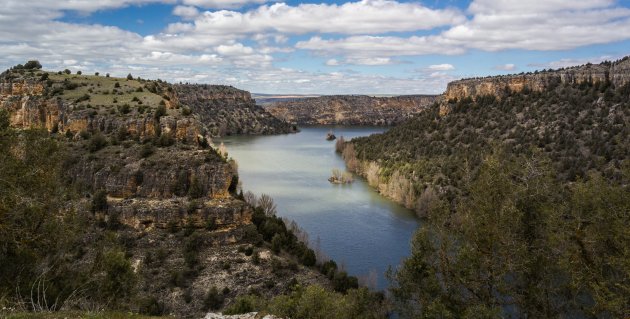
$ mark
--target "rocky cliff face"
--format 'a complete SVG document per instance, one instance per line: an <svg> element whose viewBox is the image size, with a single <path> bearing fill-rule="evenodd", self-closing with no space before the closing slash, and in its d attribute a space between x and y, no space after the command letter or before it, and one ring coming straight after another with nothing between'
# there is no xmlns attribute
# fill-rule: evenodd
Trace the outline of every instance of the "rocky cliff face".
<svg viewBox="0 0 630 319"><path fill-rule="evenodd" d="M91 222L79 264L90 264L98 262L101 238L109 236L116 241L124 239L126 250L138 279L138 290L154 298L154 306L163 313L179 317L202 316L207 310L204 301L211 285L221 289L226 303L254 289L270 297L285 292L291 280L296 279L303 283L326 282L325 278L309 268L294 265L290 258L276 257L267 249L260 250L260 260L253 264L243 252L261 241L255 225L251 222L252 208L236 196L238 181L236 166L221 155L211 144L211 136L223 134L267 134L291 131L291 126L278 120L254 104L248 92L221 86L170 85L161 81L132 80L93 76L86 76L17 69L0 74L0 110L8 111L11 125L20 128L46 128L63 147L67 156L63 164L64 178L80 197L67 204ZM194 244L197 257L191 261L190 238L191 233L196 233Z"/></svg>
<svg viewBox="0 0 630 319"><path fill-rule="evenodd" d="M341 96L327 96L299 99L292 101L272 103L267 109L271 114L288 122L304 125L390 125L400 123L435 102L436 96L425 95L411 96L385 97L353 96Z"/></svg>
<svg viewBox="0 0 630 319"><path fill-rule="evenodd" d="M261 107L256 105L249 92L227 86L211 85L174 85L175 94L181 104L191 108L199 117L209 130L211 135L216 136L244 134L249 135L272 134L291 133L297 131L296 127L276 118Z"/></svg>
<svg viewBox="0 0 630 319"><path fill-rule="evenodd" d="M449 83L444 94L444 101L487 95L491 95L500 98L507 95L511 92L519 92L525 89L540 92L548 88L562 84L570 84L591 83L596 84L609 83L616 87L619 87L630 82L630 59L626 58L615 62L602 63L597 65L591 64L563 69L515 75L497 76L482 78L465 79Z"/></svg>

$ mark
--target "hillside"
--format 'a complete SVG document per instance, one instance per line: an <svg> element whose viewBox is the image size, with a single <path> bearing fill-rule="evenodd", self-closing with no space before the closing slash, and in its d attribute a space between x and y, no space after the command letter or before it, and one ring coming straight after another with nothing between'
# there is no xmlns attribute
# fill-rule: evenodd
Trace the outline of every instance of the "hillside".
<svg viewBox="0 0 630 319"><path fill-rule="evenodd" d="M390 97L375 97L356 95L336 95L297 99L288 101L271 103L265 108L273 115L288 122L300 125L394 125L400 123L423 110L436 100L436 96L424 95L417 95Z"/></svg>
<svg viewBox="0 0 630 319"><path fill-rule="evenodd" d="M364 173L369 163L379 166L381 181L370 181L386 195L391 196L413 208L418 196L429 185L439 187L443 193L460 189L464 165L474 174L485 153L493 148L501 147L516 155L530 153L535 150L550 158L562 181L571 181L585 177L589 170L595 170L612 179L619 179L621 164L630 152L628 124L630 120L629 88L630 58L619 61L527 75L494 77L458 81L450 83L443 99L422 113L381 135L356 139L351 142L357 157L363 164L359 170ZM402 199L400 195L388 194L387 183L392 175L408 178L412 187ZM600 78L591 73L587 76L560 76L564 74L585 74L589 70L611 70L607 77ZM521 86L513 86L517 79Z"/></svg>
<svg viewBox="0 0 630 319"><path fill-rule="evenodd" d="M625 317L630 311L627 295L630 291L630 271L628 267L630 238L627 226L630 221L630 103L629 58L619 61L526 75L494 77L459 81L449 84L445 99L385 133L336 143L349 169L361 175L382 194L416 211L426 222L412 240L412 254L395 273L392 292L399 311L409 317L526 317L539 318L562 317Z"/></svg>
<svg viewBox="0 0 630 319"><path fill-rule="evenodd" d="M267 299L293 291L295 287L317 285L341 292L357 287L356 279L330 265L317 271L315 253L304 244L304 235L298 227L277 218L270 198L246 202L238 187L238 174L235 162L225 157L210 141L217 127L225 127L219 133L273 133L290 127L256 107L247 92L220 86L172 85L161 81L41 71L37 66L19 66L0 75L0 201L0 304L7 309L38 311L61 310L116 310L182 317L200 317L207 312L234 304L239 297L254 295ZM36 292L25 293L35 286L40 287Z"/></svg>

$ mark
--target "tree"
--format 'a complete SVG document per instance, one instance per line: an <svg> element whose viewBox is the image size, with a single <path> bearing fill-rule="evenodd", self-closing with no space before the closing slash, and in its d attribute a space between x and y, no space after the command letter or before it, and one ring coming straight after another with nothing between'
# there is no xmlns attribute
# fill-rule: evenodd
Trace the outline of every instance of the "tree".
<svg viewBox="0 0 630 319"><path fill-rule="evenodd" d="M10 125L10 119L8 111L4 109L0 109L0 132L4 131L8 129Z"/></svg>
<svg viewBox="0 0 630 319"><path fill-rule="evenodd" d="M260 198L257 202L259 208L261 208L266 216L275 216L276 214L276 206L273 200L270 196L266 194L262 194Z"/></svg>
<svg viewBox="0 0 630 319"><path fill-rule="evenodd" d="M128 80L133 80L133 76L130 74L128 74L126 78Z"/></svg>
<svg viewBox="0 0 630 319"><path fill-rule="evenodd" d="M42 66L39 61L35 60L30 60L22 67L25 69L32 69L30 70L37 69L41 69L42 67Z"/></svg>

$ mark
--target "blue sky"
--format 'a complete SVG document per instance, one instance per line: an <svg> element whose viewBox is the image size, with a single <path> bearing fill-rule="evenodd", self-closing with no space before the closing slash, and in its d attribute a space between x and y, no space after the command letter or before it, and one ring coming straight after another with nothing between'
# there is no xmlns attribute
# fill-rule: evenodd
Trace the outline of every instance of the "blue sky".
<svg viewBox="0 0 630 319"><path fill-rule="evenodd" d="M401 94L442 93L448 82L459 78L523 72L617 59L630 54L630 1L600 0L536 0L406 1L386 0L283 2L259 0L7 0L0 12L0 67L6 68L29 59L39 59L48 70L66 69L125 75L129 73L147 78L159 78L175 82L227 84L258 93L375 94Z"/></svg>

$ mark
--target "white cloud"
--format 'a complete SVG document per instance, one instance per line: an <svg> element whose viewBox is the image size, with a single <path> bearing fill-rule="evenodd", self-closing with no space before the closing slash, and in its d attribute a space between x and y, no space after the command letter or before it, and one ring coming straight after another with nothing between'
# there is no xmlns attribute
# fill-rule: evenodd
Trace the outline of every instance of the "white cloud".
<svg viewBox="0 0 630 319"><path fill-rule="evenodd" d="M243 12L222 10L205 12L191 24L184 27L179 23L167 27L168 32L177 33L183 30L206 34L251 34L265 32L277 32L287 34L323 33L360 34L372 33L377 34L392 32L399 32L425 30L461 22L466 19L462 13L454 9L448 9L436 10L427 8L416 3L405 3L389 0L362 0L358 2L349 2L341 5L333 4L303 4L292 6L285 3L278 3L271 5L264 5L254 10Z"/></svg>
<svg viewBox="0 0 630 319"><path fill-rule="evenodd" d="M414 36L407 38L397 37L356 36L333 40L334 39L324 39L317 36L305 41L300 41L296 43L296 48L312 50L324 55L339 54L344 54L352 58L370 58L398 56L408 56L430 54L459 54L464 52L464 50L456 47L449 47L445 42L445 46L430 45L436 41L429 37L418 37Z"/></svg>
<svg viewBox="0 0 630 319"><path fill-rule="evenodd" d="M468 11L475 14L482 13L482 14L493 13L509 13L520 14L529 13L552 12L594 9L614 5L616 1L612 0L581 0L577 1L555 0L532 0L524 1L502 0L476 0L471 3Z"/></svg>
<svg viewBox="0 0 630 319"><path fill-rule="evenodd" d="M224 55L228 56L241 55L245 54L246 55L252 54L254 52L253 48L245 46L244 45L240 43L235 43L237 44L229 45L221 45L216 48L216 51L221 54Z"/></svg>
<svg viewBox="0 0 630 319"><path fill-rule="evenodd" d="M88 13L94 12L99 10L110 9L125 7L132 5L143 5L153 3L176 3L177 0L97 0L99 1L91 0L33 0L29 1L11 0L3 0L3 10L14 10L18 12L22 11L24 9L30 9L35 11L44 9L47 10L54 10L58 11L65 10L73 10Z"/></svg>
<svg viewBox="0 0 630 319"><path fill-rule="evenodd" d="M516 68L515 64L504 64L502 65L498 65L493 67L493 69L497 70L506 71L512 71L516 70Z"/></svg>
<svg viewBox="0 0 630 319"><path fill-rule="evenodd" d="M438 64L434 65L430 65L428 68L429 70L440 71L445 71L454 70L455 68L453 65L449 64Z"/></svg>
<svg viewBox="0 0 630 319"><path fill-rule="evenodd" d="M385 65L392 64L396 63L390 58L386 57L357 57L355 58L348 58L346 61L347 64L364 65L372 66Z"/></svg>
<svg viewBox="0 0 630 319"><path fill-rule="evenodd" d="M173 10L173 14L189 20L193 19L199 15L199 11L195 7L189 6L185 6L177 5Z"/></svg>
<svg viewBox="0 0 630 319"><path fill-rule="evenodd" d="M250 4L262 4L270 1L267 0L182 0L183 3L187 5L207 8L224 9L235 8L239 8L245 5Z"/></svg>
<svg viewBox="0 0 630 319"><path fill-rule="evenodd" d="M545 63L534 63L528 64L529 67L544 68L550 68L555 69L568 67L582 65L589 63L594 63L592 64L600 63L607 60L610 61L618 60L624 56L616 56L604 55L602 56L576 59L574 58L566 58Z"/></svg>
<svg viewBox="0 0 630 319"><path fill-rule="evenodd" d="M339 39L324 39L320 36L316 36L307 41L298 42L296 47L314 51L322 55L345 55L349 57L359 55L378 58L413 55L442 54L460 54L472 49L487 51L497 51L511 49L538 50L567 50L589 45L610 43L630 39L630 9L616 6L613 0L588 0L571 2L555 0L512 1L506 0L474 0L468 10L474 16L467 21L453 23L450 28L436 35L401 37L352 36Z"/></svg>
<svg viewBox="0 0 630 319"><path fill-rule="evenodd" d="M339 66L340 64L338 60L334 59L331 59L327 60L325 64L328 66Z"/></svg>

